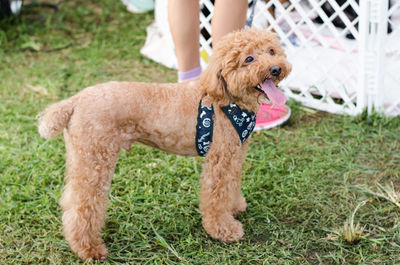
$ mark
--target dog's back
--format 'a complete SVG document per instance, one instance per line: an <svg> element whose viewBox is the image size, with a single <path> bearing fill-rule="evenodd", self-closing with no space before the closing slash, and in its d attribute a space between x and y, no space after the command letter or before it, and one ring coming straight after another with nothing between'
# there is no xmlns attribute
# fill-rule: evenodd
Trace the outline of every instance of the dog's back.
<svg viewBox="0 0 400 265"><path fill-rule="evenodd" d="M121 147L129 149L130 145L137 142L152 146L163 150L184 155L195 155L194 143L185 141L188 139L194 139L196 118L198 103L201 96L201 92L194 83L190 84L160 84L125 82L109 82L84 89L77 95L49 106L39 116L39 123L38 127L40 135L45 138L53 138L66 127L69 134L83 137L87 134L108 137L112 136L120 139Z"/></svg>

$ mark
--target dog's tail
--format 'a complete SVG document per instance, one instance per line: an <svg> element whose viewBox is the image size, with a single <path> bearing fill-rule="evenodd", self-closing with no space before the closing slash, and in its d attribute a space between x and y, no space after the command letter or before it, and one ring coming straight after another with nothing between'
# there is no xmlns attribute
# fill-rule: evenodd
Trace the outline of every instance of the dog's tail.
<svg viewBox="0 0 400 265"><path fill-rule="evenodd" d="M67 127L69 121L74 109L73 101L71 99L67 99L51 105L46 108L43 112L39 114L39 118L38 129L40 136L46 138L52 138L56 136L63 129Z"/></svg>

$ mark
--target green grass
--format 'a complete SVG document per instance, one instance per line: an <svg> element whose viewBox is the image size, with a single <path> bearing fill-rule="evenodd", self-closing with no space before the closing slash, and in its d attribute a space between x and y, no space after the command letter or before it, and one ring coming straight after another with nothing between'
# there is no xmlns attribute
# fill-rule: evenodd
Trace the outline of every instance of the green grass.
<svg viewBox="0 0 400 265"><path fill-rule="evenodd" d="M238 217L245 227L245 238L238 243L226 244L210 239L203 230L198 207L199 178L202 159L175 156L145 147L134 146L132 152L121 152L110 194L110 203L103 236L111 254L103 264L133 263L152 264L400 264L400 208L395 204L376 194L392 181L397 195L400 189L400 118L390 119L363 115L354 118L310 111L294 102L290 102L293 112L291 119L285 126L253 135L243 174L243 192L248 202L248 210ZM111 80L152 81L174 81L175 73L142 57L139 52L145 40L145 29L152 19L152 14L129 14L119 1L63 1L58 12L37 8L27 8L18 20L0 22L0 244L0 259L3 264L68 264L82 262L70 250L61 233L61 212L58 202L62 189L65 166L63 137L49 141L39 138L36 127L36 116L46 105L69 96L89 85ZM351 244L343 238L344 230L350 224L358 225L362 236Z"/></svg>

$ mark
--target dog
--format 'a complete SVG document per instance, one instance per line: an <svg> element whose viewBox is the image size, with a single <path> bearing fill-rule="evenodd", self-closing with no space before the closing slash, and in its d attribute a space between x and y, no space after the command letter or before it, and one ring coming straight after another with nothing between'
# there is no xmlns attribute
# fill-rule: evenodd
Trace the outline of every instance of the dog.
<svg viewBox="0 0 400 265"><path fill-rule="evenodd" d="M285 97L276 85L290 73L291 67L275 33L254 29L249 29L231 33L225 36L215 47L207 69L203 72L198 81L165 84L128 82L109 82L86 88L74 96L49 106L39 116L38 131L43 138L53 138L63 129L66 149L66 183L60 202L63 212L63 233L71 248L82 259L105 259L108 253L100 234L104 223L110 185L119 152L122 148L129 150L132 144L137 143L147 145L171 153L187 156L205 155L201 178L200 205L203 227L212 238L228 242L240 240L244 234L242 224L233 217L246 209L246 200L241 194L241 172L249 142L246 138L254 127L256 114L262 101L270 101L276 104L285 104ZM236 123L237 119L244 120L242 126ZM211 128L207 133L203 134L198 131Z"/></svg>

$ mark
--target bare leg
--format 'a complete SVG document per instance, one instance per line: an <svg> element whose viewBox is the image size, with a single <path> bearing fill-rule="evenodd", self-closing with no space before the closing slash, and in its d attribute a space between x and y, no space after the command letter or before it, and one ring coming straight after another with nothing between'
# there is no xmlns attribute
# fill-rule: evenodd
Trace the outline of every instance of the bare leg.
<svg viewBox="0 0 400 265"><path fill-rule="evenodd" d="M168 20L175 47L175 51L178 63L178 70L182 72L188 71L200 66L199 51L199 37L200 33L199 10L199 0L168 0Z"/></svg>
<svg viewBox="0 0 400 265"><path fill-rule="evenodd" d="M248 0L234 0L236 1L228 0L215 0L214 14L212 20L212 43L215 44L226 34L236 30L242 29L245 25L246 21L246 16L248 5Z"/></svg>
<svg viewBox="0 0 400 265"><path fill-rule="evenodd" d="M200 33L199 24L199 4L198 0L169 0L168 5L168 18L170 29L174 43L179 72L188 72L200 67L199 44L199 37ZM216 0L215 7L214 16L212 20L212 38L214 44L224 35L234 30L240 29L244 27L246 19L247 4L247 0L236 0L233 4L231 0Z"/></svg>
<svg viewBox="0 0 400 265"><path fill-rule="evenodd" d="M75 144L70 142L70 138L67 133L65 136L67 151L67 170L66 185L60 203L64 212L62 218L64 235L72 250L78 254L78 256L84 260L91 258L96 259L105 259L107 255L107 250L100 236L101 230L104 224L108 198L107 194L109 189L117 158L118 150L111 150L113 145L107 146L87 146L87 143L83 143Z"/></svg>

